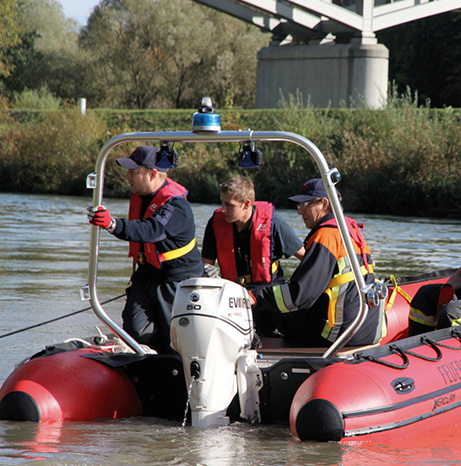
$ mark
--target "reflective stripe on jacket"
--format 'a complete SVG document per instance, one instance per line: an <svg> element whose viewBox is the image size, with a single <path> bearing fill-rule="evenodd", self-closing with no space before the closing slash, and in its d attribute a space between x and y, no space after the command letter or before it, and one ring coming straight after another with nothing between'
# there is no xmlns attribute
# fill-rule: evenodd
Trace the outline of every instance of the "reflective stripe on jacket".
<svg viewBox="0 0 461 466"><path fill-rule="evenodd" d="M434 309L434 314L428 315L423 312L415 307L411 306L409 314L409 319L420 324L430 327L437 327L437 317L436 312L435 314L436 309Z"/></svg>

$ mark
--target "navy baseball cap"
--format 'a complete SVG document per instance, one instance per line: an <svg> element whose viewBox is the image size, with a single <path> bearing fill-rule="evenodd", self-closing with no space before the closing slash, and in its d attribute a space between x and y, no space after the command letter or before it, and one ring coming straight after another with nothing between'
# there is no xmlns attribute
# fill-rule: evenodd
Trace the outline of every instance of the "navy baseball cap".
<svg viewBox="0 0 461 466"><path fill-rule="evenodd" d="M316 178L317 179L312 179L305 182L301 189L300 194L290 197L289 201L296 203L306 202L314 199L321 198L329 198L327 193L322 179Z"/></svg>
<svg viewBox="0 0 461 466"><path fill-rule="evenodd" d="M129 157L116 159L117 164L124 168L129 169L135 169L139 168L144 167L151 169L156 169L160 172L167 172L168 168L163 167L159 167L156 165L157 159L157 154L159 151L157 148L148 146L138 146Z"/></svg>

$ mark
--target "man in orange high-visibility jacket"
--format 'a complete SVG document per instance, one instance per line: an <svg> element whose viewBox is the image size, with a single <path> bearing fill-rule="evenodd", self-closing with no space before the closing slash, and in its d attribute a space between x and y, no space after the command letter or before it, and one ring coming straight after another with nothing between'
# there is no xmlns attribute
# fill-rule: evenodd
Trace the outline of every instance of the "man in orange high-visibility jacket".
<svg viewBox="0 0 461 466"><path fill-rule="evenodd" d="M288 283L255 291L253 313L272 321L290 344L298 346L328 346L337 339L356 317L360 309L360 300L357 288L352 276L351 269L322 179L313 179L306 182L298 195L291 197L290 201L297 204L298 210L307 228L311 229L304 242L306 253ZM385 334L385 321L383 305L370 309L364 322L349 341L347 345L364 345L377 343ZM372 283L375 279L370 251L360 230L362 226L346 216L346 220L356 253L366 284Z"/></svg>

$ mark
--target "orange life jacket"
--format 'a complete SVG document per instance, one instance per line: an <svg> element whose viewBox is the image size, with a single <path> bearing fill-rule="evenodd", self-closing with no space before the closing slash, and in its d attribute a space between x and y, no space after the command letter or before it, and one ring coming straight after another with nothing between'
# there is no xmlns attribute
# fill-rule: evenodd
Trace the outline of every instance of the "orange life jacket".
<svg viewBox="0 0 461 466"><path fill-rule="evenodd" d="M363 235L363 224L359 224L354 220L349 217L345 216L344 218L350 235L359 249L360 249L366 270L369 272L369 268L366 253L370 253L370 251L366 245ZM337 223L335 217L321 224L321 226L332 226L337 227Z"/></svg>
<svg viewBox="0 0 461 466"><path fill-rule="evenodd" d="M344 247L341 241L340 246L340 250L329 248L331 253L336 257L339 271L330 281L326 290L324 292L329 296L328 320L322 332L322 336L330 341L335 341L343 324L345 311L342 297L347 289L348 283L354 280L350 265L345 256L341 251ZM361 266L361 271L363 275L373 272L373 266L369 265L367 255L371 253L364 239L362 231L364 226L359 224L354 220L348 217L344 217L350 235L353 241L354 248L357 255L361 255L363 260L363 266ZM383 310L379 310L383 315L380 319L380 324L377 334L377 342L386 333ZM337 222L335 217L322 223L319 231L324 227L337 227ZM307 244L306 249L310 246L311 241ZM313 235L312 239L316 238Z"/></svg>

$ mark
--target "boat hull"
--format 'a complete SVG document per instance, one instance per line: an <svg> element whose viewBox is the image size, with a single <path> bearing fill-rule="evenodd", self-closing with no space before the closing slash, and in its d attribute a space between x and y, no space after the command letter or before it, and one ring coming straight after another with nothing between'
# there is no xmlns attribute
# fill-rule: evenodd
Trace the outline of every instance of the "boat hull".
<svg viewBox="0 0 461 466"><path fill-rule="evenodd" d="M457 424L461 416L461 333L451 329L446 329L403 340L387 346L356 353L354 359L329 365L310 376L299 388L293 400L290 411L290 427L293 434L303 440L342 441L352 437L362 440L390 441L412 436L437 428Z"/></svg>
<svg viewBox="0 0 461 466"><path fill-rule="evenodd" d="M329 440L341 440L358 437L389 436L392 431L411 432L414 422L430 428L442 421L445 426L455 422L458 412L457 403L461 396L457 383L430 385L438 379L435 375L427 376L438 367L459 367L457 350L443 349L440 363L425 361L413 356L408 356L410 363L407 369L397 369L367 360L368 356L394 361L402 357L389 351L390 344L397 344L406 350L421 347L422 355L435 353L431 347L421 343L419 337L401 339L407 334L409 303L401 294L395 294L393 306L387 314L390 331L379 347L366 351L362 348L363 359L353 356L359 349L346 347L333 359L322 358L325 348L289 348L284 346L282 339L272 339L282 346L272 348L263 341L263 347L258 349L258 363L261 383L255 388L261 423L290 423L294 435L302 439ZM0 389L0 419L36 421L85 420L129 417L142 415L183 421L188 399L188 390L183 363L179 355L139 355L131 353L112 353L102 345L97 347L96 338L88 339L90 347L74 341L48 347L14 370ZM423 278L399 285L411 298L422 284L445 281L449 273L440 276ZM409 396L395 392L390 383L406 384L407 379L412 379L416 387ZM232 420L239 420L241 413L237 396L228 407L227 414ZM448 335L445 340L456 344L455 337ZM338 393L334 393L335 387L342 387ZM428 334L440 335L441 331Z"/></svg>
<svg viewBox="0 0 461 466"><path fill-rule="evenodd" d="M121 369L110 367L88 357L99 352L90 348L82 348L33 358L16 368L4 383L0 391L0 419L28 421L48 421L67 420L82 421L100 418L115 418L136 416L142 414L142 405L133 384Z"/></svg>

